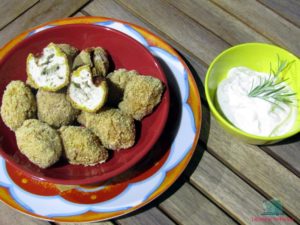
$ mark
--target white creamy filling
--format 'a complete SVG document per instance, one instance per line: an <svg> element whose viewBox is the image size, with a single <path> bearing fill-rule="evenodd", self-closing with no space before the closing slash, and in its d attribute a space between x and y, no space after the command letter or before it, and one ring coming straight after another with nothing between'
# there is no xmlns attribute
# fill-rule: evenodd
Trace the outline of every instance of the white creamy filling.
<svg viewBox="0 0 300 225"><path fill-rule="evenodd" d="M65 58L60 56L55 56L56 53L54 48L52 47L48 47L43 50L43 55L38 59L33 58L29 62L29 72L31 75L31 77L39 87L56 87L62 85L66 82L67 76L66 77L67 69L67 63Z"/></svg>
<svg viewBox="0 0 300 225"><path fill-rule="evenodd" d="M105 94L102 88L96 87L93 83L91 78L92 76L89 72L85 70L81 70L79 76L72 76L71 81L70 90L70 95L71 99L77 103L77 104L85 107L88 109L92 110L96 108L99 104L99 100L103 99L103 95Z"/></svg>
<svg viewBox="0 0 300 225"><path fill-rule="evenodd" d="M253 87L257 86L260 82L260 79L268 78L269 74L254 71L245 67L235 67L229 71L227 78L220 83L217 90L217 101L223 113L232 124L242 130L248 133L261 136L276 136L281 135L290 131L294 124L297 116L297 101L290 105L284 103L280 103L281 107L277 107L273 104L265 100L255 97L249 97L248 94L251 90L253 83Z"/></svg>

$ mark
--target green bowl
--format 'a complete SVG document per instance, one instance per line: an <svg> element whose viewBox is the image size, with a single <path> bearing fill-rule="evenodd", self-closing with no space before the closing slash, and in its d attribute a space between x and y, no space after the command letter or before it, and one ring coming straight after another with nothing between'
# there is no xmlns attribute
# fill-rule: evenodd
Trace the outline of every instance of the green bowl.
<svg viewBox="0 0 300 225"><path fill-rule="evenodd" d="M296 56L281 48L272 45L260 43L247 43L245 44L237 45L226 50L216 57L209 67L209 68L206 74L205 83L205 93L211 111L213 115L224 129L228 132L242 140L248 143L259 145L275 143L294 135L300 131L300 60ZM279 56L281 60L295 61L289 68L285 76L289 78L289 85L297 95L298 103L298 112L296 122L291 130L283 135L268 137L253 135L245 132L232 125L223 115L220 111L216 102L216 91L220 82L227 77L227 73L231 68L239 66L244 66L257 71L269 73L270 63L273 65L277 65L277 56Z"/></svg>

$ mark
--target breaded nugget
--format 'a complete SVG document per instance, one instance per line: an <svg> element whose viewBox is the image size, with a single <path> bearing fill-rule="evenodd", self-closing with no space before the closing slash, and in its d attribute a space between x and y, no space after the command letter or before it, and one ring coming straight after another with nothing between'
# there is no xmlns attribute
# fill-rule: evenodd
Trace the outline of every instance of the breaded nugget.
<svg viewBox="0 0 300 225"><path fill-rule="evenodd" d="M58 161L62 153L62 147L61 140L57 131L45 123L39 121L35 119L31 119L25 121L21 127L17 129L16 134L17 144L21 152L33 163L41 168L45 168L49 167Z"/></svg>
<svg viewBox="0 0 300 225"><path fill-rule="evenodd" d="M88 48L83 50L78 54L74 60L73 66L73 70L85 65L91 66L91 70L93 74L93 76L101 76L105 77L107 74L109 66L109 62L108 58L107 53L103 48L99 47L94 47L96 48Z"/></svg>
<svg viewBox="0 0 300 225"><path fill-rule="evenodd" d="M86 128L82 127L70 126L63 126L60 130L62 140L66 157L70 164L77 164L88 166L97 164L102 163L106 161L108 157L108 152L105 148L101 146L100 141L96 135Z"/></svg>
<svg viewBox="0 0 300 225"><path fill-rule="evenodd" d="M119 109L110 109L101 109L97 114L93 113L82 112L78 118L78 122L90 129L99 137L104 147L114 150L124 148L128 148L134 145L135 139L135 127L134 120L129 116L124 115Z"/></svg>
<svg viewBox="0 0 300 225"><path fill-rule="evenodd" d="M123 99L119 104L119 109L124 113L131 116L136 120L140 120L144 117L152 112L154 108L161 100L162 95L164 90L164 87L162 83L159 79L149 76L145 76L139 75L141 76L135 76L131 78L128 82L125 87Z"/></svg>
<svg viewBox="0 0 300 225"><path fill-rule="evenodd" d="M93 59L94 69L93 67L94 72L93 73L100 76L106 76L108 71L109 66L109 62L108 58L107 53L104 49L100 47L95 47L97 48L94 48L92 59Z"/></svg>
<svg viewBox="0 0 300 225"><path fill-rule="evenodd" d="M112 72L107 76L109 89L110 90L109 93L108 100L109 104L113 105L117 105L122 99L125 87L132 77L139 75L136 70L134 70L119 69Z"/></svg>
<svg viewBox="0 0 300 225"><path fill-rule="evenodd" d="M41 56L35 56L34 54L30 53L27 58L26 66L26 70L28 78L27 79L27 83L31 86L36 89L40 88L44 90L51 91L57 91L63 88L69 84L70 72L70 67L68 58L66 54L54 43L50 43L44 48Z"/></svg>
<svg viewBox="0 0 300 225"><path fill-rule="evenodd" d="M85 111L90 112L96 112L106 103L108 95L108 87L105 78L97 77L93 78L91 70L88 64L80 67L72 73L71 80L68 90L68 99L75 108Z"/></svg>
<svg viewBox="0 0 300 225"><path fill-rule="evenodd" d="M75 59L74 58L78 52L78 49L68 44L62 43L61 44L57 44L57 45L67 56L68 57L71 59Z"/></svg>
<svg viewBox="0 0 300 225"><path fill-rule="evenodd" d="M75 57L79 51L78 49L68 44L62 43L61 44L57 44L57 45L66 55L68 59L70 68L72 68L73 61Z"/></svg>
<svg viewBox="0 0 300 225"><path fill-rule="evenodd" d="M37 94L37 102L38 116L39 120L43 121L56 128L58 128L64 125L68 125L72 123L76 118L80 112L80 111L72 107L71 103L67 100L66 95L65 93L55 92L46 92L48 91L39 90Z"/></svg>
<svg viewBox="0 0 300 225"><path fill-rule="evenodd" d="M31 91L29 87L25 85L25 83L21 81L11 81L7 86L2 99L1 116L4 122L11 130L15 130L21 126L25 120L35 118L37 109L36 102L35 98Z"/></svg>

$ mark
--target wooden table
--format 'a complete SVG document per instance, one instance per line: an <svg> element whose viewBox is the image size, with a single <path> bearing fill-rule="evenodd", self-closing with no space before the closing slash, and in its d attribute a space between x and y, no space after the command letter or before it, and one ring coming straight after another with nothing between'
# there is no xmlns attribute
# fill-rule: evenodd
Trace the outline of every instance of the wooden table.
<svg viewBox="0 0 300 225"><path fill-rule="evenodd" d="M188 167L178 181L164 194L158 199L149 205L134 213L115 220L93 224L164 224L211 224L215 225L252 224L300 224L300 135L296 135L290 139L276 145L260 147L246 144L237 140L222 130L211 115L204 97L202 83L199 87L203 105L203 123L198 148ZM173 0L90 0L0 0L0 46L24 30L50 20L72 16L98 16L111 17L131 22L145 27L164 39L180 52L186 59L197 80L203 83L207 68L211 61L222 51L230 46L245 42L259 42L274 43L287 49L296 55L300 56L300 0L294 0ZM0 203L0 225L24 224L29 225L46 225L51 223L30 218L15 211ZM283 217L287 221L279 221L274 219L270 221L254 221L264 213L264 207L269 199L279 199L283 207Z"/></svg>

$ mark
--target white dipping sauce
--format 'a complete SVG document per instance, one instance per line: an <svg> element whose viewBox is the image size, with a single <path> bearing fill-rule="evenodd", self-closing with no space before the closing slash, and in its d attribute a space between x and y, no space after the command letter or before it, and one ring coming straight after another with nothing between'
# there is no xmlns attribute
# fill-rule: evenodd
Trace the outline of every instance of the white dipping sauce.
<svg viewBox="0 0 300 225"><path fill-rule="evenodd" d="M253 82L253 87L257 86L260 82L260 79L267 78L269 74L254 71L245 67L234 67L228 73L228 77L219 84L217 91L217 100L222 112L231 123L238 128L248 133L261 136L276 136L284 134L291 130L295 122L297 115L296 101L292 104L288 104L280 103L281 108L265 100L255 97L249 97L248 94L251 90Z"/></svg>

